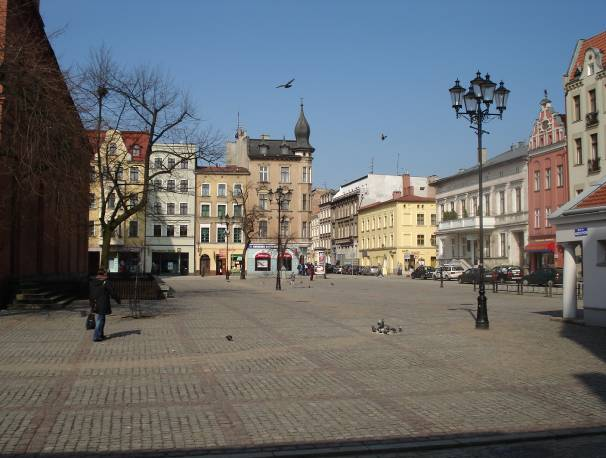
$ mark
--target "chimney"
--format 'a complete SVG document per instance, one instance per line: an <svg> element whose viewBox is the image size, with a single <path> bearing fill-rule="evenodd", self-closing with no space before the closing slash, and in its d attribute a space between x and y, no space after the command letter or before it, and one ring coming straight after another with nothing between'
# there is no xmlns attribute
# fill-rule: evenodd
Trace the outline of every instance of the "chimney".
<svg viewBox="0 0 606 458"><path fill-rule="evenodd" d="M482 148L481 153L481 162L482 164L486 163L487 159L487 150L486 148Z"/></svg>
<svg viewBox="0 0 606 458"><path fill-rule="evenodd" d="M414 195L414 188L415 187L411 186L410 179L410 175L407 173L402 175L402 196L410 196Z"/></svg>
<svg viewBox="0 0 606 458"><path fill-rule="evenodd" d="M268 140L270 139L270 135L266 134L261 134L261 140Z"/></svg>
<svg viewBox="0 0 606 458"><path fill-rule="evenodd" d="M400 198L402 196L402 192L400 191L393 191L392 194L392 199L395 199L393 200Z"/></svg>

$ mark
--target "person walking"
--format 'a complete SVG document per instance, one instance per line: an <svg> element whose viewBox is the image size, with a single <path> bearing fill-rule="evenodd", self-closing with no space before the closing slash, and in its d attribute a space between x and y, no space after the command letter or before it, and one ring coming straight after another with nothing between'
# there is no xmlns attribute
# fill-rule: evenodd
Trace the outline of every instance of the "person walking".
<svg viewBox="0 0 606 458"><path fill-rule="evenodd" d="M112 313L110 300L110 296L114 298L119 305L121 300L115 294L108 283L108 276L105 269L100 268L95 278L90 281L90 291L89 300L91 307L91 312L96 313L96 324L93 336L93 341L98 342L103 341L106 337L104 331L106 316Z"/></svg>

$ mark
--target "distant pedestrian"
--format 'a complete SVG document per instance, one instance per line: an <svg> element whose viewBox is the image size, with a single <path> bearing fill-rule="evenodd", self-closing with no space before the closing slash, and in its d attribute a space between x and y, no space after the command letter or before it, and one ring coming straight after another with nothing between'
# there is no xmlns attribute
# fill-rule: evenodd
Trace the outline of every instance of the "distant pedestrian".
<svg viewBox="0 0 606 458"><path fill-rule="evenodd" d="M98 271L97 275L90 283L90 291L89 300L91 307L91 312L96 313L96 325L93 336L93 342L99 342L105 339L104 330L106 315L112 314L110 299L112 296L120 305L120 299L116 296L108 282L107 272L102 267Z"/></svg>

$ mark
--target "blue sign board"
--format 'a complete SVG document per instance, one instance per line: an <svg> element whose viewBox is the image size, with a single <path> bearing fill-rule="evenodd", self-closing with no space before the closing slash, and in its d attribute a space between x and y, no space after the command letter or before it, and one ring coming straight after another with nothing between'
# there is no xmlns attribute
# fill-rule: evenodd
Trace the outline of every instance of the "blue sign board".
<svg viewBox="0 0 606 458"><path fill-rule="evenodd" d="M586 227L578 227L580 228L575 228L575 235L576 237L583 236L587 236L588 234L588 228Z"/></svg>

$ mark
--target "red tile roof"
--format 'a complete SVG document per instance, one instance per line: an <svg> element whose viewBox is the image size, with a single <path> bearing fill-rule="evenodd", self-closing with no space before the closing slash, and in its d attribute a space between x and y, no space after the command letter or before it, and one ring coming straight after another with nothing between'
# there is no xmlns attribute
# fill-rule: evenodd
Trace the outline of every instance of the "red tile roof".
<svg viewBox="0 0 606 458"><path fill-rule="evenodd" d="M597 190L591 193L578 203L575 208L586 208L591 207L606 206L606 183L600 186Z"/></svg>
<svg viewBox="0 0 606 458"><path fill-rule="evenodd" d="M573 66L569 70L568 78L574 78L576 69L583 66L585 54L589 48L596 48L600 50L602 54L602 66L606 68L606 31L587 39L586 39L581 43L581 47L577 56L577 58Z"/></svg>
<svg viewBox="0 0 606 458"><path fill-rule="evenodd" d="M123 142L128 152L132 154L132 150L135 145L139 145L141 153L138 157L132 157L133 161L142 161L144 160L149 142L149 134L145 132L135 131L120 131ZM86 133L94 149L97 145L97 141L98 131L94 130L88 130ZM105 140L106 131L101 131L101 143Z"/></svg>

